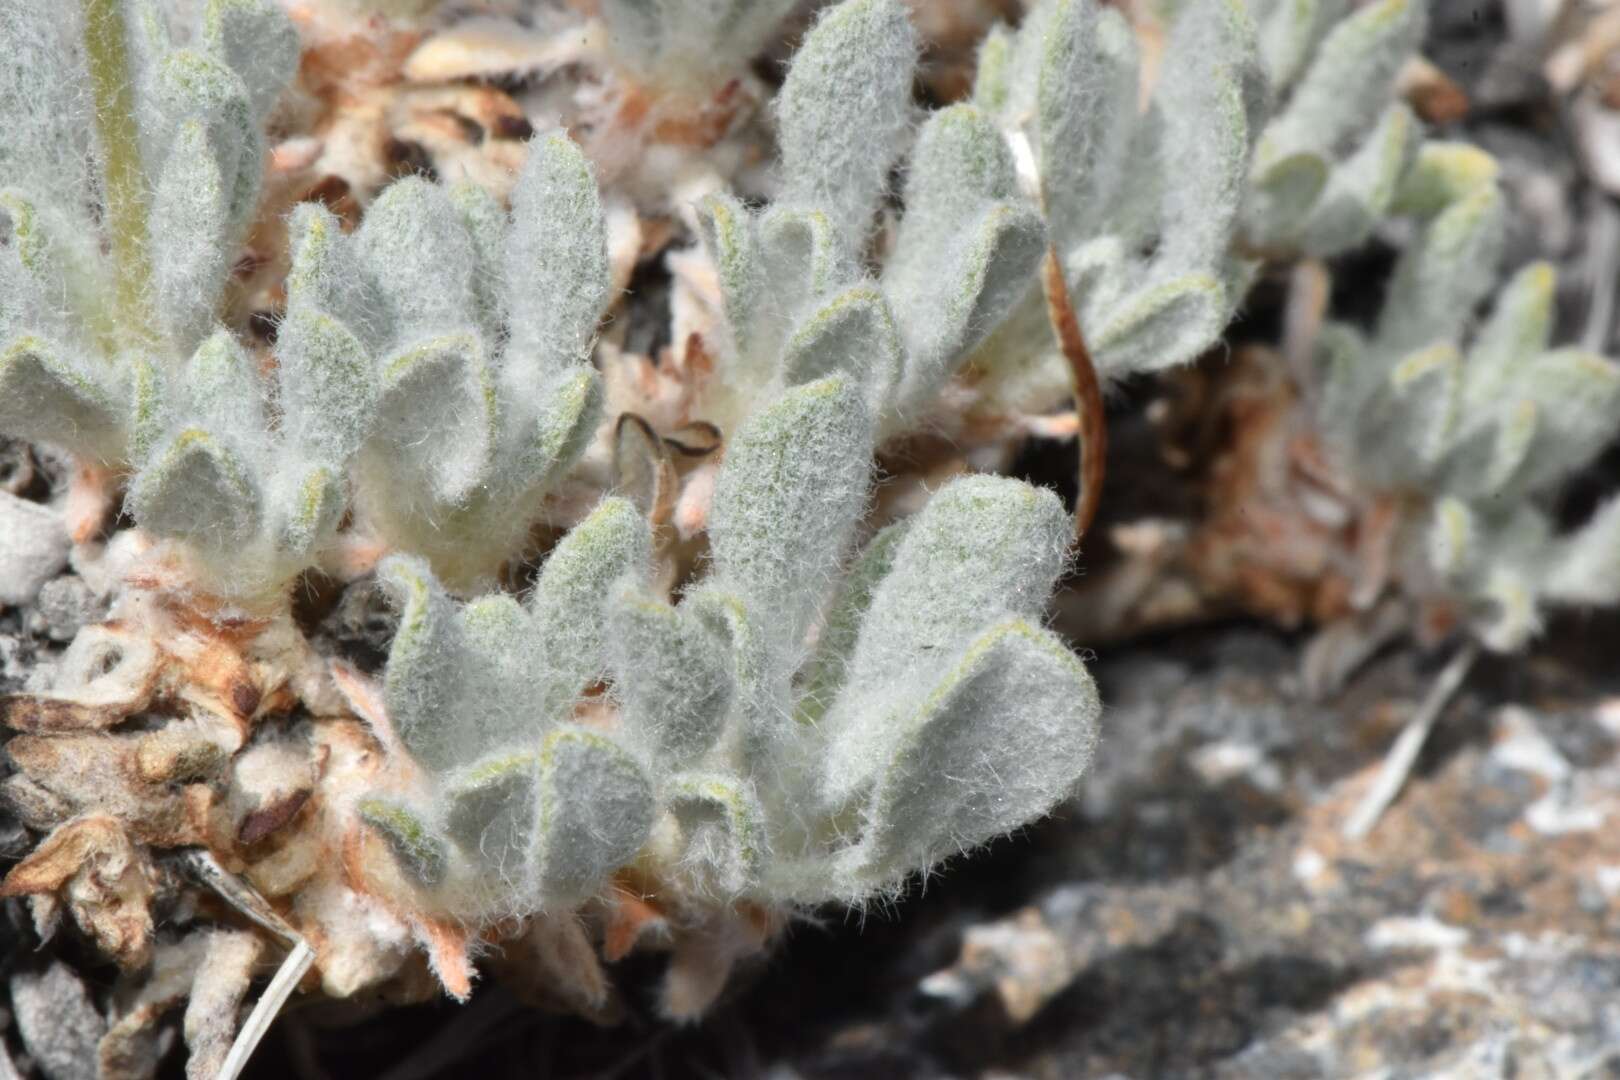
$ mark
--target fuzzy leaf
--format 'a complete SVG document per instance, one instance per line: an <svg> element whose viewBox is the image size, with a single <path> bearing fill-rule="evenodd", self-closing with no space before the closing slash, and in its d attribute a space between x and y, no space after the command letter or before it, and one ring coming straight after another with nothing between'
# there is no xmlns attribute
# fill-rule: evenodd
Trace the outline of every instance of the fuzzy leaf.
<svg viewBox="0 0 1620 1080"><path fill-rule="evenodd" d="M462 708L469 733L463 736L466 760L492 752L512 752L514 748L533 747L546 730L566 716L571 699L554 708L548 695L546 658L537 649L534 621L516 598L504 593L494 593L472 600L459 610L459 626L467 653L464 679L466 687Z"/></svg>
<svg viewBox="0 0 1620 1080"><path fill-rule="evenodd" d="M301 310L291 312L283 324L277 342L284 438L289 444L306 448L325 461L344 462L358 449L373 421L378 390L376 374L363 343L340 322L326 315Z"/></svg>
<svg viewBox="0 0 1620 1080"><path fill-rule="evenodd" d="M1369 353L1365 343L1354 329L1343 324L1329 323L1323 329L1316 346L1315 361L1320 382L1316 410L1324 434L1343 450L1355 445L1358 421L1369 414L1363 411L1371 395L1379 389L1381 380L1387 373Z"/></svg>
<svg viewBox="0 0 1620 1080"><path fill-rule="evenodd" d="M759 878L769 857L769 842L763 809L747 782L728 775L688 774L675 778L662 793L681 831L683 843L679 869L700 892L724 898L736 897L749 889Z"/></svg>
<svg viewBox="0 0 1620 1080"><path fill-rule="evenodd" d="M478 863L517 890L524 888L536 827L536 796L539 777L539 756L534 753L502 753L460 771L445 784L445 830L450 839Z"/></svg>
<svg viewBox="0 0 1620 1080"><path fill-rule="evenodd" d="M1206 274L1194 274L1180 277L1133 295L1117 305L1113 319L1099 325L1090 344L1098 369L1111 373L1155 371L1190 361L1216 341L1230 319L1233 303L1221 281Z"/></svg>
<svg viewBox="0 0 1620 1080"><path fill-rule="evenodd" d="M498 403L479 340L461 333L428 340L389 360L382 369L372 438L374 467L388 478L389 497L409 498L419 490L439 503L453 505L468 499L488 478L495 446Z"/></svg>
<svg viewBox="0 0 1620 1080"><path fill-rule="evenodd" d="M1247 237L1252 246L1262 249L1280 247L1292 241L1307 223L1310 214L1317 206L1330 178L1327 160L1313 152L1299 152L1257 164L1249 185L1247 206L1245 210Z"/></svg>
<svg viewBox="0 0 1620 1080"><path fill-rule="evenodd" d="M0 178L39 197L52 192L64 208L91 205L90 134L94 129L94 106L82 47L83 17L78 8L48 3L7 3L0 10L0 86Z"/></svg>
<svg viewBox="0 0 1620 1080"><path fill-rule="evenodd" d="M1260 48L1271 85L1279 87L1291 85L1302 72L1323 32L1341 17L1346 0L1280 0L1268 5L1252 5L1258 8L1270 8L1263 12L1255 12L1260 24Z"/></svg>
<svg viewBox="0 0 1620 1080"><path fill-rule="evenodd" d="M1620 414L1620 365L1603 357L1575 348L1565 348L1546 353L1523 367L1519 390L1549 422L1539 425L1525 463L1515 476L1514 484L1524 491L1539 491L1563 479L1591 460L1614 439Z"/></svg>
<svg viewBox="0 0 1620 1080"><path fill-rule="evenodd" d="M287 279L288 320L319 313L337 319L369 349L377 347L388 331L375 316L379 304L360 269L352 241L343 232L340 221L328 210L315 203L302 203L293 209L288 226L291 265Z"/></svg>
<svg viewBox="0 0 1620 1080"><path fill-rule="evenodd" d="M541 397L542 405L533 427L533 437L517 461L517 474L507 479L525 483L530 489L546 487L585 452L599 425L604 407L602 382L595 370L587 364L574 370L563 372Z"/></svg>
<svg viewBox="0 0 1620 1080"><path fill-rule="evenodd" d="M283 510L276 544L283 553L299 558L307 558L336 531L346 508L346 491L342 476L330 467L318 465L309 468L299 476L291 498Z"/></svg>
<svg viewBox="0 0 1620 1080"><path fill-rule="evenodd" d="M1506 217L1502 197L1493 184L1481 187L1441 212L1403 253L1393 275L1378 325L1377 345L1391 354L1403 354L1439 343L1456 340L1478 304L1494 284Z"/></svg>
<svg viewBox="0 0 1620 1080"><path fill-rule="evenodd" d="M1417 352L1405 358L1391 370L1389 384L1394 408L1381 419L1388 426L1387 439L1376 442L1381 458L1396 453L1407 460L1396 466L1398 475L1415 478L1429 474L1450 448L1459 420L1462 371L1462 358L1454 345L1443 343Z"/></svg>
<svg viewBox="0 0 1620 1080"><path fill-rule="evenodd" d="M1162 247L1154 262L1166 272L1207 271L1225 255L1243 195L1254 129L1262 120L1266 95L1253 30L1240 0L1207 0L1184 8L1172 27L1156 97L1164 125L1158 166L1173 180L1164 187Z"/></svg>
<svg viewBox="0 0 1620 1080"><path fill-rule="evenodd" d="M1433 217L1449 206L1496 184L1501 165L1489 153L1469 143L1428 141L1421 145L1411 168L1401 180L1392 212L1422 217Z"/></svg>
<svg viewBox="0 0 1620 1080"><path fill-rule="evenodd" d="M243 542L256 533L260 518L260 496L240 458L214 435L195 427L180 432L138 473L127 497L130 511L141 526L156 535L182 538L201 546L223 549Z"/></svg>
<svg viewBox="0 0 1620 1080"><path fill-rule="evenodd" d="M488 340L494 340L502 330L505 318L503 284L500 276L508 223L507 213L491 194L478 184L464 180L449 187L449 199L458 214L475 253L475 269L473 284L480 324Z"/></svg>
<svg viewBox="0 0 1620 1080"><path fill-rule="evenodd" d="M231 191L208 144L206 128L197 120L182 122L158 182L150 213L157 305L177 349L192 349L213 324L234 251L233 223L230 218Z"/></svg>
<svg viewBox="0 0 1620 1080"><path fill-rule="evenodd" d="M441 187L421 177L406 177L391 184L368 210L355 238L357 257L374 282L382 304L381 317L390 328L392 340L401 346L413 346L423 338L468 330L478 316L475 282L478 252L460 214Z"/></svg>
<svg viewBox="0 0 1620 1080"><path fill-rule="evenodd" d="M827 213L821 210L776 206L770 207L758 220L760 257L773 291L791 299L801 297L806 301L813 301L846 284L860 273L849 248L841 241L837 228Z"/></svg>
<svg viewBox="0 0 1620 1080"><path fill-rule="evenodd" d="M876 535L866 546L845 578L840 596L830 609L820 631L816 653L803 676L800 713L801 719L814 723L823 715L845 683L851 656L876 589L893 568L897 551L911 524L909 519L889 526Z"/></svg>
<svg viewBox="0 0 1620 1080"><path fill-rule="evenodd" d="M817 209L794 208L777 203L759 217L755 228L758 265L762 275L753 317L746 334L749 351L740 356L741 366L728 376L746 385L764 387L777 372L780 348L796 322L837 291L858 283L864 276L853 255L827 214Z"/></svg>
<svg viewBox="0 0 1620 1080"><path fill-rule="evenodd" d="M971 106L959 105L935 114L923 130L912 159L905 195L907 211L884 276L885 287L894 300L911 359L906 376L906 402L913 406L932 396L961 357L978 343L1032 287L1036 267L1046 248L1047 236L1041 219L1018 195L1014 165L1004 138L987 116Z"/></svg>
<svg viewBox="0 0 1620 1080"><path fill-rule="evenodd" d="M198 52L179 50L164 57L159 64L156 94L164 114L183 131L191 121L199 125L203 136L189 145L176 142L168 153L195 153L205 147L217 170L226 226L222 241L234 245L256 203L261 177L263 142L249 101L247 87L236 73L218 61ZM163 225L154 218L152 228Z"/></svg>
<svg viewBox="0 0 1620 1080"><path fill-rule="evenodd" d="M296 28L283 12L264 0L208 0L204 15L204 36L209 51L237 74L245 84L254 115L262 119L268 114L296 72L300 54L300 44Z"/></svg>
<svg viewBox="0 0 1620 1080"><path fill-rule="evenodd" d="M671 770L683 769L707 752L720 736L731 698L730 660L722 644L699 617L628 590L620 595L610 611L607 638L609 664L622 705L624 730L637 741L648 758Z"/></svg>
<svg viewBox="0 0 1620 1080"><path fill-rule="evenodd" d="M50 344L35 337L22 337L10 343L0 355L0 429L10 435L62 446L72 452L113 461L122 456L122 420L112 395Z"/></svg>
<svg viewBox="0 0 1620 1080"><path fill-rule="evenodd" d="M887 174L899 154L909 118L911 84L918 45L904 6L899 0L846 0L822 14L796 53L776 103L784 202L796 207L823 210L849 249L859 249L887 183Z"/></svg>
<svg viewBox="0 0 1620 1080"><path fill-rule="evenodd" d="M732 331L736 348L745 359L756 354L755 322L760 316L759 307L765 281L752 218L746 206L732 196L717 193L703 200L697 211L702 238L716 271L725 314Z"/></svg>
<svg viewBox="0 0 1620 1080"><path fill-rule="evenodd" d="M443 843L414 811L395 800L368 798L358 803L356 809L360 818L383 838L408 878L420 886L431 887L444 880L447 863L447 854Z"/></svg>
<svg viewBox="0 0 1620 1080"><path fill-rule="evenodd" d="M1059 242L1068 247L1098 228L1097 214L1117 182L1136 120L1137 51L1132 35L1117 12L1103 12L1097 4L1075 0L1050 0L1036 7L1022 34L1019 65L1033 70L1033 99L1029 104L1029 137L1039 173L1042 199Z"/></svg>
<svg viewBox="0 0 1620 1080"><path fill-rule="evenodd" d="M440 773L479 753L472 737L478 718L465 716L461 708L470 665L465 638L455 605L422 559L395 554L382 562L377 577L400 612L400 621L390 651L384 679L384 695L389 717L406 749L423 767Z"/></svg>
<svg viewBox="0 0 1620 1080"><path fill-rule="evenodd" d="M198 346L188 362L185 375L185 388L192 410L216 429L230 432L243 442L260 443L267 434L263 385L251 357L232 333L222 328L215 331Z"/></svg>
<svg viewBox="0 0 1620 1080"><path fill-rule="evenodd" d="M1302 245L1309 254L1326 258L1364 243L1376 223L1389 213L1399 189L1400 181L1416 156L1421 134L1420 124L1405 104L1391 106L1360 148L1331 175L1330 180L1306 227Z"/></svg>
<svg viewBox="0 0 1620 1080"><path fill-rule="evenodd" d="M109 286L104 279L99 236L92 230L18 190L0 188L0 224L9 224L9 237L0 251L0 341L18 332L72 342L87 337L110 340L116 333L105 299Z"/></svg>
<svg viewBox="0 0 1620 1080"><path fill-rule="evenodd" d="M653 823L655 808L652 787L640 766L608 738L583 728L569 725L548 735L540 746L538 786L539 814L534 846L538 890L547 903L561 906L576 902L603 888L609 875L630 860L645 841Z"/></svg>
<svg viewBox="0 0 1620 1080"><path fill-rule="evenodd" d="M513 212L505 255L510 338L508 357L530 380L543 380L584 361L596 326L610 295L611 279L600 198L587 159L564 131L537 135L529 144L529 157L511 193Z"/></svg>
<svg viewBox="0 0 1620 1080"><path fill-rule="evenodd" d="M1551 339L1555 304L1556 274L1550 264L1538 261L1521 269L1496 297L1491 315L1480 328L1468 353L1466 398L1469 410L1483 410L1500 402L1503 394L1532 358L1545 351Z"/></svg>
<svg viewBox="0 0 1620 1080"><path fill-rule="evenodd" d="M774 783L774 774L784 769L783 750L793 744L798 733L792 718L788 663L775 644L779 640L741 598L723 591L707 581L684 597L680 608L691 615L720 645L721 655L727 658L727 680L731 687L731 711L737 721L724 746L739 751L749 773L780 796L788 787Z"/></svg>
<svg viewBox="0 0 1620 1080"><path fill-rule="evenodd" d="M603 657L606 646L607 600L615 583L626 578L639 583L648 573L653 542L648 524L631 502L623 498L609 497L563 538L548 556L526 604L534 619L538 654L543 657L553 681L552 697L539 705L545 716L569 706L588 685L607 674Z"/></svg>
<svg viewBox="0 0 1620 1080"><path fill-rule="evenodd" d="M1542 424L1541 411L1534 400L1520 400L1498 418L1490 459L1480 483L1472 488L1470 493L1481 495L1495 495L1518 477L1536 444L1537 434ZM1462 477L1454 481L1454 487L1469 490Z"/></svg>
<svg viewBox="0 0 1620 1080"><path fill-rule="evenodd" d="M784 345L781 362L783 378L787 386L805 384L835 373L843 373L862 388L867 409L875 416L891 399L900 376L902 360L900 336L882 293L870 284L859 284L833 297L802 322Z"/></svg>
<svg viewBox="0 0 1620 1080"><path fill-rule="evenodd" d="M1487 612L1476 621L1476 631L1487 648L1500 653L1516 652L1541 630L1541 621L1536 587L1531 575L1517 566L1501 564L1491 568L1479 597L1487 607Z"/></svg>
<svg viewBox="0 0 1620 1080"><path fill-rule="evenodd" d="M979 45L971 103L981 109L999 115L1006 111L1014 91L1014 82L1017 36L1005 23L996 23L984 37Z"/></svg>
<svg viewBox="0 0 1620 1080"><path fill-rule="evenodd" d="M972 476L955 479L934 496L918 514L893 555L893 567L875 589L849 667L849 687L861 695L888 693L913 673L957 647L965 636L1000 615L1039 618L1062 568L1071 532L1070 519L1053 493L1013 480L988 476Z"/></svg>
<svg viewBox="0 0 1620 1080"><path fill-rule="evenodd" d="M740 597L750 610L772 612L771 630L786 649L797 648L819 603L819 583L829 580L841 557L867 493L871 453L870 423L856 384L846 376L835 375L788 390L781 398L749 419L731 440L717 482L708 525L717 581Z"/></svg>
<svg viewBox="0 0 1620 1080"><path fill-rule="evenodd" d="M1460 582L1472 571L1480 559L1479 540L1477 536L1478 523L1475 516L1466 503L1453 497L1445 497L1438 501L1426 538L1428 557L1431 565L1443 579L1453 582Z"/></svg>
<svg viewBox="0 0 1620 1080"><path fill-rule="evenodd" d="M128 459L135 465L143 467L158 442L167 432L176 403L168 392L168 380L164 371L152 357L141 351L125 355L123 362L127 399ZM225 429L219 429L224 434L231 434Z"/></svg>
<svg viewBox="0 0 1620 1080"><path fill-rule="evenodd" d="M917 243L932 234L948 232L981 211L983 202L1009 199L1019 195L1015 164L1005 139L987 114L971 105L959 104L934 112L923 126L908 163L904 199L906 213L901 223L900 244Z"/></svg>
<svg viewBox="0 0 1620 1080"><path fill-rule="evenodd" d="M1068 794L1089 763L1096 743L1100 706L1093 682L1078 659L1052 635L1019 618L1001 624L972 642L924 700L886 724L875 745L854 739L834 747L832 770L847 767L866 771L875 784L864 810L865 832L860 843L843 857L859 890L890 886L911 872L978 845L1042 816Z"/></svg>
<svg viewBox="0 0 1620 1080"><path fill-rule="evenodd" d="M491 672L490 682L520 679L528 670L531 660L529 656L533 624L528 612L516 597L497 591L465 603L461 611L460 618L468 648Z"/></svg>
<svg viewBox="0 0 1620 1080"><path fill-rule="evenodd" d="M1425 5L1418 0L1375 0L1340 22L1322 43L1313 62L1280 114L1268 127L1262 154L1266 161L1306 148L1331 153L1348 138L1369 130L1392 97L1394 79L1421 42L1425 24Z"/></svg>

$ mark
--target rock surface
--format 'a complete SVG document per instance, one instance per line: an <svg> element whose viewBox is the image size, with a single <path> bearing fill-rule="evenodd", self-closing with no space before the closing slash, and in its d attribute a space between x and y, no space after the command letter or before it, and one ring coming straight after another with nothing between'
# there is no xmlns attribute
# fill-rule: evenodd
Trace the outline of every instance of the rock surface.
<svg viewBox="0 0 1620 1080"><path fill-rule="evenodd" d="M953 931L954 957L917 978L893 1009L848 1018L807 1050L786 1055L780 1076L997 1076L1327 1077L1380 1076L1551 1077L1605 1075L1620 1065L1620 834L1620 700L1603 696L1561 701L1549 687L1578 685L1567 669L1544 662L1497 685L1481 679L1452 710L1421 774L1365 842L1346 842L1339 830L1376 768L1376 745L1419 691L1423 675L1406 656L1384 662L1335 707L1320 707L1290 695L1284 672L1241 671L1228 653L1211 673L1162 658L1102 667L1113 688L1112 740L1079 813L1035 838L1025 863L1032 900L991 917L964 916Z"/></svg>
<svg viewBox="0 0 1620 1080"><path fill-rule="evenodd" d="M35 598L44 584L59 573L68 562L70 540L60 514L46 505L30 501L0 490L0 606L27 604Z"/></svg>

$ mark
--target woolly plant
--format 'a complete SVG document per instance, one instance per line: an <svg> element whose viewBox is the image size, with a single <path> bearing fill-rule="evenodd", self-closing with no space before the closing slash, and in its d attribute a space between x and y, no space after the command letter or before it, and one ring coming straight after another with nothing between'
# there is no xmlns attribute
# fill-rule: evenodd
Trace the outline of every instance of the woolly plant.
<svg viewBox="0 0 1620 1080"><path fill-rule="evenodd" d="M1187 363L1215 342L1246 293L1256 265L1231 253L1254 141L1266 116L1267 94L1253 27L1240 0L1186 3L1167 10L1167 38L1150 98L1141 104L1141 50L1134 29L1118 10L1093 0L1042 0L1016 31L1000 26L983 43L972 101L991 117L1022 160L1027 182L1037 190L1092 362L1105 379ZM1046 412L1069 393L1068 365L1051 328L1041 290L1032 286L1015 311L974 355L973 368L987 379L986 393L1000 405L1027 412Z"/></svg>
<svg viewBox="0 0 1620 1080"><path fill-rule="evenodd" d="M384 683L394 760L388 779L355 807L380 847L371 861L374 882L417 911L483 924L501 915L565 912L586 898L610 893L616 872L651 885L653 903L718 911L740 901L775 909L830 900L852 903L897 889L907 876L1038 817L1072 789L1092 753L1098 706L1092 682L1077 658L1038 621L1063 562L1070 524L1056 497L1016 481L979 476L948 483L914 519L876 534L852 561L844 558L868 494L873 428L863 385L842 372L794 385L737 431L717 480L710 569L672 604L651 584L648 525L626 500L609 497L552 552L525 604L503 593L456 605L419 560L391 559L381 571L402 612Z"/></svg>
<svg viewBox="0 0 1620 1080"><path fill-rule="evenodd" d="M1381 0L1356 7L1346 0L1248 0L1259 26L1260 48L1269 82L1279 103L1257 146L1243 220L1243 244L1272 258L1300 254L1323 257L1341 253L1366 242L1376 224L1392 211L1402 179L1416 158L1422 127L1408 106L1397 99L1396 77L1416 54L1427 19L1423 0Z"/></svg>
<svg viewBox="0 0 1620 1080"><path fill-rule="evenodd" d="M107 0L82 4L13 3L0 16L0 45L9 57L0 72L0 207L7 241L0 249L0 430L68 449L92 480L104 471L133 473L128 508L150 533L183 538L245 591L279 576L284 563L300 563L336 522L336 465L310 447L266 433L258 376L248 355L216 321L236 252L255 206L262 165L261 123L297 62L297 40L284 16L259 0L210 0L189 44L176 44L156 10ZM295 372L283 373L283 396L306 394ZM81 538L94 530L99 516L91 505L77 524Z"/></svg>
<svg viewBox="0 0 1620 1080"><path fill-rule="evenodd" d="M293 213L287 313L279 328L273 389L240 343L211 322L258 185L263 115L297 56L286 20L268 8L222 0L209 8L208 53L131 45L124 58L136 71L138 128L102 125L129 142L124 192L108 149L98 155L103 170L83 184L107 192L104 218L115 260L108 274L90 254L101 241L87 220L75 233L67 209L37 206L23 195L7 196L15 240L5 250L18 285L8 313L0 425L21 435L62 444L89 460L132 471L127 508L149 534L182 540L211 590L240 600L269 600L329 546L354 489L366 527L385 545L425 553L458 588L491 577L518 553L544 490L582 452L599 416L599 388L588 353L610 287L603 224L594 180L580 152L560 133L537 137L512 193L512 214L470 183L447 192L418 177L392 184L351 238L327 209L308 203ZM88 27L123 34L117 11L92 7ZM233 50L254 58L253 88L223 63ZM18 23L16 32L60 32L60 17ZM271 43L264 59L251 50L261 37Z"/></svg>
<svg viewBox="0 0 1620 1080"><path fill-rule="evenodd" d="M284 408L307 416L302 441L319 441L333 419L346 425L342 451L357 455L354 476L360 525L389 548L421 553L458 591L492 578L509 558L523 553L541 497L583 450L600 418L600 385L589 359L596 326L611 290L601 209L590 169L579 151L561 131L537 136L514 187L510 215L479 187L465 183L446 190L421 177L398 180L377 200L354 235L346 236L328 210L305 205L294 214L287 312L276 346L283 370L309 374L308 392L297 398L283 393Z"/></svg>
<svg viewBox="0 0 1620 1080"><path fill-rule="evenodd" d="M923 123L906 164L904 210L879 274L868 271L865 255L889 178L912 130L911 89L918 45L900 0L848 0L824 13L797 51L777 101L780 189L768 207L755 211L730 195L713 196L700 207L705 244L717 273L725 320L712 372L694 414L732 431L757 400L769 400L781 387L859 361L862 396L884 435L915 418L974 346L1029 286L1047 238L1039 214L1018 189L1013 157L983 109L963 104L935 112Z"/></svg>
<svg viewBox="0 0 1620 1080"><path fill-rule="evenodd" d="M1489 649L1516 650L1538 629L1541 608L1548 603L1613 603L1620 598L1620 503L1610 502L1576 532L1559 535L1545 506L1562 484L1610 442L1620 418L1620 365L1576 348L1549 348L1554 302L1554 273L1543 263L1525 267L1502 290L1467 342L1475 313L1494 285L1505 217L1491 158L1468 146L1431 144L1422 153L1392 207L1423 222L1396 266L1380 316L1369 334L1331 323L1319 338L1314 422L1357 487L1395 499L1403 524L1396 529L1394 563L1411 595L1447 599Z"/></svg>
<svg viewBox="0 0 1620 1080"><path fill-rule="evenodd" d="M637 903L666 913L675 945L712 973L736 939L823 901L856 904L898 892L908 877L1042 815L1070 792L1091 757L1099 704L1083 664L1041 623L1072 529L1057 497L1012 480L974 476L947 483L915 517L861 538L878 440L921 414L966 356L1030 289L1049 234L991 110L967 103L933 113L914 135L896 224L880 232L889 176L911 141L915 39L900 0L849 0L823 14L798 54L779 98L780 191L761 209L721 195L701 210L725 316L703 407L726 437L705 508L707 559L674 593L643 508L612 492L550 550L526 599L487 590L500 582L600 424L602 390L590 354L611 286L604 215L588 158L560 131L534 137L506 208L480 187L409 177L387 186L352 233L321 205L290 214L286 306L272 351L254 352L219 323L220 299L256 201L263 153L259 132L297 56L285 19L249 0L211 0L200 30L170 39L144 3L86 0L82 11L36 4L0 11L0 43L23 60L0 68L0 174L5 175L0 428L64 446L89 467L127 479L127 506L143 533L171 540L180 583L235 601L250 619L139 587L118 594L111 623L82 631L48 691L4 695L9 802L44 839L0 883L0 895L31 897L42 928L64 911L124 966L135 1000L210 999L207 979L150 974L210 933L177 914L160 940L158 897L192 892L171 869L212 865L211 885L296 946L334 998L382 987L423 996L413 933L451 993L466 994L478 941L530 942L517 976L557 987L585 1012L607 998L590 934ZM365 568L357 554L382 554L378 578L401 612L380 689L289 616L288 585L306 567ZM699 40L687 6L619 3L606 16L640 26L639 49L682 65ZM102 1046L107 1057L150 1034L162 1010L141 1007ZM736 49L781 5L737 5ZM718 992L723 973L676 1008L691 1016ZM208 1036L228 1042L232 1006ZM38 80L53 63L77 77Z"/></svg>

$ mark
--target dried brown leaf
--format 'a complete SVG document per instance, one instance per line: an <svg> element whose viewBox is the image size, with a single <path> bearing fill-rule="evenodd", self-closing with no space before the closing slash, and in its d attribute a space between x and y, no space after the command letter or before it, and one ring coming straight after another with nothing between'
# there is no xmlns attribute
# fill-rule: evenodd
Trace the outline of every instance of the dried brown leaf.
<svg viewBox="0 0 1620 1080"><path fill-rule="evenodd" d="M0 898L61 892L76 922L102 949L125 969L139 968L150 959L153 923L149 904L155 890L155 871L114 817L99 815L76 819L53 832L0 883Z"/></svg>

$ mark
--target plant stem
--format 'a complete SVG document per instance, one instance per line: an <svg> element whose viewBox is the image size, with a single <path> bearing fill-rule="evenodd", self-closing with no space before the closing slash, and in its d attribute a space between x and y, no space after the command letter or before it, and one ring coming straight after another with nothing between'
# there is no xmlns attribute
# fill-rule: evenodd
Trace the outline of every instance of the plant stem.
<svg viewBox="0 0 1620 1080"><path fill-rule="evenodd" d="M157 339L149 318L151 271L143 170L141 164L123 0L83 0L85 45L95 110L95 124L100 143L105 221L110 241L116 287L116 322L121 340L138 345L153 345Z"/></svg>
<svg viewBox="0 0 1620 1080"><path fill-rule="evenodd" d="M1105 476L1107 435L1104 408L1099 378L1069 295L1060 260L1054 248L1049 247L1042 269L1042 284L1052 328L1069 366L1079 427L1078 440L1080 456L1079 481L1075 515L1076 543L1084 537L1097 512Z"/></svg>

